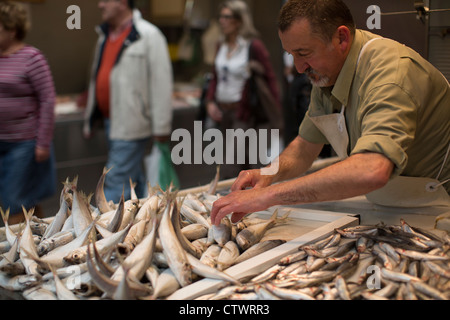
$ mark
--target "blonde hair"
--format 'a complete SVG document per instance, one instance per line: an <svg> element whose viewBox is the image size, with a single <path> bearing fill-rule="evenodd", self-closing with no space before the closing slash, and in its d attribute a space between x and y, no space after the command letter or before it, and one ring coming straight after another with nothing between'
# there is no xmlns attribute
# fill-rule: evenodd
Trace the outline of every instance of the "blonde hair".
<svg viewBox="0 0 450 320"><path fill-rule="evenodd" d="M3 25L4 29L8 31L15 31L15 38L21 41L25 38L30 27L30 23L28 17L28 13L24 6L18 2L6 1L0 1L0 24Z"/></svg>
<svg viewBox="0 0 450 320"><path fill-rule="evenodd" d="M236 0L229 0L222 3L219 7L220 12L223 8L228 8L232 13L234 18L242 23L239 33L243 38L249 39L259 37L259 33L254 26L252 17L249 10L247 5L244 1Z"/></svg>

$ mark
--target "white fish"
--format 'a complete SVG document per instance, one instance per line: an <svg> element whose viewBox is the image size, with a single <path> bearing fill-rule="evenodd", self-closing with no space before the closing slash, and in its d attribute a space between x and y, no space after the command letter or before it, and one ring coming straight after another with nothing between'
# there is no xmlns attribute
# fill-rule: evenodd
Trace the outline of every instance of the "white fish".
<svg viewBox="0 0 450 320"><path fill-rule="evenodd" d="M193 256L189 254L187 254L188 259L193 269L193 272L203 277L208 278L228 281L229 282L233 284L239 285L241 284L238 280L233 277L232 277L226 273L211 267L204 264L199 260Z"/></svg>
<svg viewBox="0 0 450 320"><path fill-rule="evenodd" d="M204 225L208 230L211 226L211 225L201 213L191 208L192 207L182 205L180 209L181 214L187 219L192 222L194 223L198 223Z"/></svg>
<svg viewBox="0 0 450 320"><path fill-rule="evenodd" d="M138 210L138 205L139 201L137 200L126 200L124 204L124 212L122 220L119 229L118 227L118 231L122 230L128 226L129 224L133 222L136 214Z"/></svg>
<svg viewBox="0 0 450 320"><path fill-rule="evenodd" d="M51 272L53 273L55 284L55 289L58 300L80 300L72 291L67 288L58 276L56 272L53 268L51 268Z"/></svg>
<svg viewBox="0 0 450 320"><path fill-rule="evenodd" d="M443 261L450 260L450 257L449 257L445 255L436 255L422 252L418 252L413 250L408 250L397 248L395 248L395 251L400 254L407 257L418 260L429 260L427 261L434 260L441 260Z"/></svg>
<svg viewBox="0 0 450 320"><path fill-rule="evenodd" d="M184 199L183 201L183 205L187 205L188 206L192 209L198 212L209 212L208 210L202 201L199 200L198 197L190 193L188 193Z"/></svg>
<svg viewBox="0 0 450 320"><path fill-rule="evenodd" d="M216 267L218 257L222 248L218 245L216 244L212 244L214 245L209 246L206 250L202 255L200 259L201 262L211 267Z"/></svg>
<svg viewBox="0 0 450 320"><path fill-rule="evenodd" d="M0 272L0 287L1 287L7 290L14 291L23 291L40 283L41 279L40 275L33 275L29 274L21 275L10 277Z"/></svg>
<svg viewBox="0 0 450 320"><path fill-rule="evenodd" d="M93 221L84 231L82 234L67 244L57 248L51 251L45 255L39 258L38 261L42 262L46 268L46 264L50 264L56 268L65 266L65 262L63 259L68 253L81 247L88 243L90 233L92 232L94 225Z"/></svg>
<svg viewBox="0 0 450 320"><path fill-rule="evenodd" d="M239 256L240 254L239 249L237 245L234 241L228 241L222 248L217 259L217 269L221 271L226 269L232 265L233 265L236 260Z"/></svg>
<svg viewBox="0 0 450 320"><path fill-rule="evenodd" d="M128 273L131 278L141 279L147 270L150 266L152 262L152 257L155 245L156 236L157 230L157 219L153 219L152 224L152 228L151 230L133 250L122 263L129 267ZM118 268L111 278L113 280L119 280L124 277L123 268ZM140 221L143 223L145 221Z"/></svg>
<svg viewBox="0 0 450 320"><path fill-rule="evenodd" d="M227 216L225 216L221 221L219 225L218 226L214 225L210 228L212 228L213 239L214 237L215 242L219 244L219 246L223 247L226 243L230 241L232 228L231 227L231 222Z"/></svg>
<svg viewBox="0 0 450 320"><path fill-rule="evenodd" d="M315 300L312 296L308 295L299 290L280 288L270 283L266 283L262 285L265 288L269 291L273 293L275 295L283 299L294 300Z"/></svg>
<svg viewBox="0 0 450 320"><path fill-rule="evenodd" d="M139 209L135 216L134 224L142 220L146 220L152 217L156 217L156 216L158 210L159 198L157 194L153 194L145 201Z"/></svg>
<svg viewBox="0 0 450 320"><path fill-rule="evenodd" d="M157 279L153 294L152 293L151 299L156 299L160 297L164 297L168 296L173 293L180 288L180 285L173 271L169 268L167 268L161 273Z"/></svg>
<svg viewBox="0 0 450 320"><path fill-rule="evenodd" d="M286 241L283 240L268 240L256 244L252 246L240 254L238 258L236 259L235 264L238 264L259 254L265 252L282 244Z"/></svg>
<svg viewBox="0 0 450 320"><path fill-rule="evenodd" d="M113 233L119 231L124 217L125 205L123 192L122 194L117 207L115 211L114 210L114 214L108 223L107 222L106 229L109 231Z"/></svg>
<svg viewBox="0 0 450 320"><path fill-rule="evenodd" d="M148 220L141 220L136 223L132 225L123 242L118 244L118 248L121 253L126 255L130 254L133 250L143 239L144 238Z"/></svg>
<svg viewBox="0 0 450 320"><path fill-rule="evenodd" d="M44 240L40 241L40 242L37 247L37 251L39 255L40 256L41 256L55 249L56 248L66 244L74 240L75 238L75 233L74 229L71 230L58 232Z"/></svg>
<svg viewBox="0 0 450 320"><path fill-rule="evenodd" d="M22 206L26 221L26 226L20 238L19 247L19 252L20 258L25 268L27 274L32 275L40 275L37 269L38 265L35 259L39 258L30 225L31 218L34 213L34 208L28 211Z"/></svg>
<svg viewBox="0 0 450 320"><path fill-rule="evenodd" d="M179 204L175 199L173 203L173 208L171 212L171 222L175 235L181 246L186 252L190 253L196 257L200 258L205 248L204 246L197 246L187 239L187 238L183 233L181 228Z"/></svg>
<svg viewBox="0 0 450 320"><path fill-rule="evenodd" d="M106 174L113 168L107 169L107 167L103 168L103 172L97 184L97 185L95 193L95 202L98 208L102 214L112 210L113 208L110 207L104 193L104 185Z"/></svg>
<svg viewBox="0 0 450 320"><path fill-rule="evenodd" d="M132 225L130 225L122 230L113 234L110 237L102 239L96 242L96 246L100 254L102 254L108 251L119 243L122 242L127 233ZM86 261L88 245L85 245L81 247L71 251L63 258L66 262L73 264L78 264Z"/></svg>
<svg viewBox="0 0 450 320"><path fill-rule="evenodd" d="M217 165L216 170L216 174L214 178L211 182L208 189L207 193L211 195L216 193L217 186L220 178L220 165Z"/></svg>
<svg viewBox="0 0 450 320"><path fill-rule="evenodd" d="M45 232L42 237L43 240L47 239L51 237L55 234L61 231L62 228L65 222L69 215L68 211L69 209L67 202L64 198L63 198L59 209L52 221L47 227Z"/></svg>
<svg viewBox="0 0 450 320"><path fill-rule="evenodd" d="M87 251L87 263L88 269L93 281L99 289L105 293L107 297L113 297L117 290L119 286L120 282L111 280L111 279L102 273L96 268L91 251L92 250L89 244ZM129 282L130 289L128 290L133 294L134 298L147 296L150 292L149 288L146 287L140 283Z"/></svg>
<svg viewBox="0 0 450 320"><path fill-rule="evenodd" d="M187 259L186 252L181 245L174 230L171 220L171 215L175 205L174 200L169 198L170 194L167 197L167 204L162 217L158 230L159 238L164 251L163 252L171 269L182 287L189 285L192 281L192 272L191 267Z"/></svg>
<svg viewBox="0 0 450 320"><path fill-rule="evenodd" d="M5 213L1 207L0 206L0 211L5 227L5 233L6 239L11 246L15 243L17 236L14 231L10 228L8 221L10 212L10 209L8 208Z"/></svg>
<svg viewBox="0 0 450 320"><path fill-rule="evenodd" d="M246 250L253 245L259 242L262 238L268 229L269 229L275 225L278 210L275 210L272 216L267 222L254 225L244 229L238 233L236 237L236 241L239 246L242 250Z"/></svg>
<svg viewBox="0 0 450 320"><path fill-rule="evenodd" d="M208 229L204 226L203 225L194 223L186 226L181 229L181 231L185 236L188 240L192 241L197 240L197 239L206 237L208 233Z"/></svg>
<svg viewBox="0 0 450 320"><path fill-rule="evenodd" d="M77 238L93 221L87 198L83 193L78 191L79 190L74 190L73 198L71 215L73 220L73 224L75 231Z"/></svg>

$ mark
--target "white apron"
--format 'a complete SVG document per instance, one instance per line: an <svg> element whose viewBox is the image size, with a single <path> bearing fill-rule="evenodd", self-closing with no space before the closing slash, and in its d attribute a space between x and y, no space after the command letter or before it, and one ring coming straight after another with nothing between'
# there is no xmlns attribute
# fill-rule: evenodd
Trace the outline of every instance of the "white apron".
<svg viewBox="0 0 450 320"><path fill-rule="evenodd" d="M450 206L450 198L443 186L447 181L438 181L440 173L436 179L419 177L410 177L398 176L389 181L385 186L366 195L366 198L373 203L386 206L401 207L449 206ZM348 157L348 147L349 139L345 121L345 106L342 106L341 113L312 117L311 120L327 139L340 159L342 160ZM362 54L369 44L376 40L381 40L384 38L376 38L367 42L362 48L358 58L358 64ZM450 143L449 148L443 162L441 173L447 161L450 149Z"/></svg>

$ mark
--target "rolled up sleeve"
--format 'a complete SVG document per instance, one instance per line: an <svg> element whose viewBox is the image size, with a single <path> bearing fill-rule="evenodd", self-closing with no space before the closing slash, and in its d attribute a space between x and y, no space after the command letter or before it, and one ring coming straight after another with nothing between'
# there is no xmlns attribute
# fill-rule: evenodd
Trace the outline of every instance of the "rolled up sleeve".
<svg viewBox="0 0 450 320"><path fill-rule="evenodd" d="M380 153L384 155L394 163L395 167L393 175L400 175L407 165L408 161L407 151L414 139L416 131L417 115L417 109L409 94L395 84L387 84L374 89L370 93L362 104L359 113L359 126L361 131L360 136L351 151L351 154L370 152Z"/></svg>

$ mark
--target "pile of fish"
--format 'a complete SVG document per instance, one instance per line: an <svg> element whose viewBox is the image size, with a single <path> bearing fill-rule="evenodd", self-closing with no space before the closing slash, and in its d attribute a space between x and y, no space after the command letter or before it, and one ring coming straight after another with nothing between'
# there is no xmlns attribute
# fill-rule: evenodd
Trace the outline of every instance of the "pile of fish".
<svg viewBox="0 0 450 320"><path fill-rule="evenodd" d="M359 226L340 229L335 229L333 233L324 239L300 246L297 252L285 256L276 264L260 274L251 278L242 285L230 285L215 293L202 296L197 299L219 300L223 299L238 300L278 300L282 299L303 300L450 300L450 238L448 234L441 236L419 228L412 227L401 218L401 225L389 225Z"/></svg>
<svg viewBox="0 0 450 320"><path fill-rule="evenodd" d="M219 173L211 183L208 191L197 194L180 195L170 189L165 192L158 188L148 188L150 194L144 199L138 199L134 191L134 184L130 181L131 199L125 200L123 196L118 204L106 201L103 188L105 177L109 170L105 169L99 180L94 195L87 196L77 188L78 177L71 181L67 179L61 191L59 210L53 218L41 220L33 216L33 210L23 210L27 223L12 226L8 224L9 211L0 208L5 226L5 240L0 245L0 287L11 292L19 292L23 298L31 300L40 299L60 299L69 300L92 299L163 299L177 290L203 278L220 279L237 286L243 284L226 273L227 268L285 242L280 240L260 241L266 231L278 223L286 220L287 216L278 218L276 211L270 219L245 219L238 225L232 225L228 218L224 218L219 227L211 226L209 215L213 203L220 195L215 192Z"/></svg>

